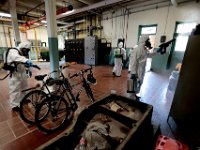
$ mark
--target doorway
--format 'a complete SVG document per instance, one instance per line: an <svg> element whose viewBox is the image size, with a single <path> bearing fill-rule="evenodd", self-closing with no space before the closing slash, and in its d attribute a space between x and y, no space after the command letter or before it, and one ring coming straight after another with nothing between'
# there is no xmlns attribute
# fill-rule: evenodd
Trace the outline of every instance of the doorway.
<svg viewBox="0 0 200 150"><path fill-rule="evenodd" d="M140 25L139 27L139 31L138 42L141 35L149 35L150 41L152 45L153 48L150 50L152 52L155 46L155 42L157 29L157 24L154 24L150 25ZM146 68L146 72L151 70L151 66L152 58L147 58Z"/></svg>
<svg viewBox="0 0 200 150"><path fill-rule="evenodd" d="M176 40L172 46L170 54L168 59L167 68L173 70L174 70L177 63L181 63L183 59L187 44L188 40L189 37L193 29L195 28L196 24L197 23L190 23L176 22L174 37Z"/></svg>

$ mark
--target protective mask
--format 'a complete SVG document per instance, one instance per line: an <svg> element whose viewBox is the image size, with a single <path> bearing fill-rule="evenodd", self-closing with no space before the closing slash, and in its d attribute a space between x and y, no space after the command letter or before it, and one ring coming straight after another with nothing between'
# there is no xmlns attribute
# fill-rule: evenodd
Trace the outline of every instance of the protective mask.
<svg viewBox="0 0 200 150"><path fill-rule="evenodd" d="M145 42L145 45L148 49L152 49L151 43L150 43L149 39Z"/></svg>
<svg viewBox="0 0 200 150"><path fill-rule="evenodd" d="M28 57L29 55L29 53L30 49L22 48L21 51L23 56Z"/></svg>

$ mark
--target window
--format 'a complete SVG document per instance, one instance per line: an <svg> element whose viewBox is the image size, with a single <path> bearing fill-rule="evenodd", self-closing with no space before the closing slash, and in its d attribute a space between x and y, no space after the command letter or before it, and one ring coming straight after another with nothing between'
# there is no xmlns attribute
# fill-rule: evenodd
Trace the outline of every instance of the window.
<svg viewBox="0 0 200 150"><path fill-rule="evenodd" d="M196 25L196 23L180 23L182 24L178 24L177 27L176 33L182 34L187 33L191 33L192 29L194 29Z"/></svg>
<svg viewBox="0 0 200 150"><path fill-rule="evenodd" d="M152 26L148 27L142 27L141 30L141 34L156 34L156 31L157 27L155 26Z"/></svg>
<svg viewBox="0 0 200 150"><path fill-rule="evenodd" d="M180 36L182 35L179 36L176 38L175 51L184 51L186 49L188 38L188 36Z"/></svg>
<svg viewBox="0 0 200 150"><path fill-rule="evenodd" d="M186 48L189 36L193 29L195 28L196 24L197 23L181 23L177 24L177 25L175 33L176 37L176 41L174 50L177 51L184 52Z"/></svg>

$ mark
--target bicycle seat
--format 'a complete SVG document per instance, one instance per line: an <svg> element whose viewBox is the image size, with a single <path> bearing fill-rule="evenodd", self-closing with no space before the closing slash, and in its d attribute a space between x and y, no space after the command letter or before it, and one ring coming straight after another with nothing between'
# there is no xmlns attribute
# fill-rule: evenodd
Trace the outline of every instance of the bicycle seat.
<svg viewBox="0 0 200 150"><path fill-rule="evenodd" d="M48 75L46 74L42 75L39 75L35 76L35 79L39 81L45 80L43 79Z"/></svg>
<svg viewBox="0 0 200 150"><path fill-rule="evenodd" d="M60 79L56 79L50 78L46 80L46 84L49 86L52 86L54 84L58 85L62 85L64 82L64 80Z"/></svg>
<svg viewBox="0 0 200 150"><path fill-rule="evenodd" d="M46 80L46 84L49 86L52 86L54 83L54 79L53 78L49 78Z"/></svg>

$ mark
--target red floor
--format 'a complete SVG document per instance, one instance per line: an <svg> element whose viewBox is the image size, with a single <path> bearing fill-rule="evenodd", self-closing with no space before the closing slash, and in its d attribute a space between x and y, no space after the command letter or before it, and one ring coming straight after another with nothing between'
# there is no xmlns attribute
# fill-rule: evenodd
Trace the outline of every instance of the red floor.
<svg viewBox="0 0 200 150"><path fill-rule="evenodd" d="M5 81L0 81L0 149L13 150L35 149L44 143L48 141L63 131L56 132L49 135L45 134L38 130L36 126L31 126L25 123L16 112L12 112L9 104L8 85L7 80L3 80ZM161 125L161 133L169 137L173 137L171 131L166 123L166 119L168 115L169 109L171 105L171 101L165 97L168 84L168 75L159 74L152 72L147 72L145 78L141 94L143 102L153 105L154 109L153 113L152 122ZM92 86L93 91L95 99L100 99L110 94L110 90L116 90L117 94L129 97L133 95L126 93L126 88L127 80L129 77L127 69L123 69L121 77L112 77L112 66L97 66L93 68L95 77L97 78L97 85ZM43 69L40 71L34 70L32 75L47 73L49 72L49 63L40 63L39 66ZM71 65L65 72L65 74L72 73L77 71L81 68L87 68L83 65ZM34 77L29 80L29 85L30 87L36 84ZM82 100L79 105L88 105L88 102L84 100L84 96L81 96ZM5 74L0 70L0 79Z"/></svg>

